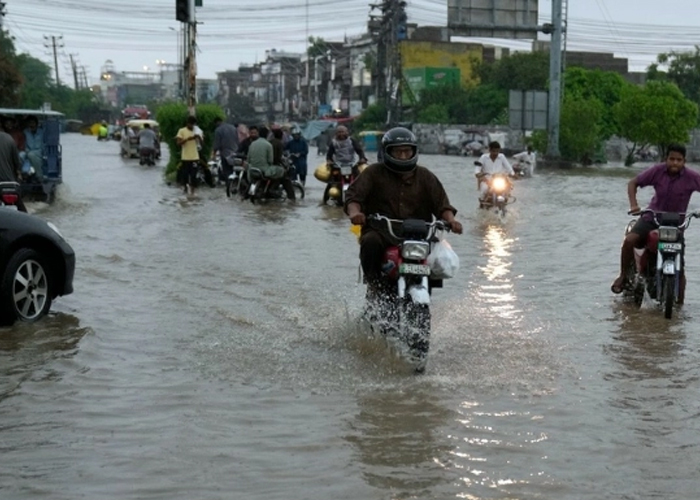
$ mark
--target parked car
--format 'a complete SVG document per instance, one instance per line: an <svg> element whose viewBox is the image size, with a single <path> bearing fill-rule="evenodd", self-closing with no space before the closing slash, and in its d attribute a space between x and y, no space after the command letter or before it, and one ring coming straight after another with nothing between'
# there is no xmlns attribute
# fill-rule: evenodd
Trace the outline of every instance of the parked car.
<svg viewBox="0 0 700 500"><path fill-rule="evenodd" d="M48 313L53 300L73 292L73 279L75 267L75 253L54 225L36 216L8 208L0 208L0 325L11 325L17 320L29 322L37 321Z"/></svg>

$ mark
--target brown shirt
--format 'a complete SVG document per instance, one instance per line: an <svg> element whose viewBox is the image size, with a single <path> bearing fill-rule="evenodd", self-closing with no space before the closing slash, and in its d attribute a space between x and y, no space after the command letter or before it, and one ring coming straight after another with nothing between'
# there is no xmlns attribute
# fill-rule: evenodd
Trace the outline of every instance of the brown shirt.
<svg viewBox="0 0 700 500"><path fill-rule="evenodd" d="M21 167L19 155L17 147L13 139L9 134L0 131L0 181L16 181Z"/></svg>
<svg viewBox="0 0 700 500"><path fill-rule="evenodd" d="M354 202L359 204L363 213L367 215L378 214L391 218L400 219L414 218L431 221L433 215L439 219L445 210L449 210L456 214L456 209L451 206L447 195L439 179L431 172L427 168L419 166L409 173L403 174L394 173L382 164L373 164L366 168L349 187L347 191L345 211L348 204Z"/></svg>

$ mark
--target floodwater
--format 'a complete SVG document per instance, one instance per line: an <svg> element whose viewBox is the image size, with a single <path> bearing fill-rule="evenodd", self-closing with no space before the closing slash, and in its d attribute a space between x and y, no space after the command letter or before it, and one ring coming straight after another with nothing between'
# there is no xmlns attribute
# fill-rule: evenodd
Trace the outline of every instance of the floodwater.
<svg viewBox="0 0 700 500"><path fill-rule="evenodd" d="M693 224L688 231L686 305L669 321L650 305L639 310L610 294L609 285L616 272L620 241L627 219L626 183L633 171L609 166L578 171L545 172L515 183L516 201L504 222L478 212L471 159L425 155L421 160L443 180L466 234L447 236L461 259L460 273L433 294L433 335L426 375L414 375L380 342L357 325L364 293L358 282L357 245L339 208L318 206L323 186L310 176L306 199L298 204L258 206L226 198L223 188L201 190L193 201L163 181L162 171L119 158L117 142L99 143L90 137L64 135L64 184L55 205L32 204L30 208L57 225L78 253L74 295L57 299L51 316L39 323L0 330L0 497L4 500L213 499L557 499L695 499L700 488L700 277L700 238Z"/></svg>

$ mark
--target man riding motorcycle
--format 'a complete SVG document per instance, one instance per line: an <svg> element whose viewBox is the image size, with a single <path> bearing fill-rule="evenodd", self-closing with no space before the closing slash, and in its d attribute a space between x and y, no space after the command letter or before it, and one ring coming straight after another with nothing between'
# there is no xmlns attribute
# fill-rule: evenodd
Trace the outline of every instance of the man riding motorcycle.
<svg viewBox="0 0 700 500"><path fill-rule="evenodd" d="M656 212L668 212L685 213L688 208L689 202L693 192L700 192L700 173L685 167L686 148L679 144L673 144L668 147L666 161L645 170L629 181L627 191L631 214L636 214L641 211L637 201L636 192L639 187L654 186L655 194L648 208ZM625 286L624 270L628 268L634 260L634 248L643 248L649 233L656 228L650 213L639 218L625 238L621 250L621 269L620 273L611 286L611 291L616 294L622 293ZM682 303L685 289L685 276L681 273L678 303Z"/></svg>
<svg viewBox="0 0 700 500"><path fill-rule="evenodd" d="M461 223L455 219L456 209L451 206L447 195L438 178L426 168L418 165L418 149L415 135L407 129L400 127L389 130L383 137L381 143L383 162L370 165L348 188L344 210L353 224L362 226L360 241L360 257L362 268L368 284L368 290L376 295L380 290L381 267L385 251L392 243L388 235L366 224L366 214L380 214L390 218L399 219L415 218L431 221L433 217L445 220L450 226L453 232L461 234L463 229Z"/></svg>
<svg viewBox="0 0 700 500"><path fill-rule="evenodd" d="M494 141L489 144L489 153L481 156L478 161L475 170L475 175L477 178L478 188L480 192L480 200L484 200L487 198L489 189L489 181L494 174L504 173L512 177L516 174L504 154L500 153L501 147L499 142Z"/></svg>
<svg viewBox="0 0 700 500"><path fill-rule="evenodd" d="M331 140L326 157L327 163L329 164L334 162L339 163L351 163L355 164L362 163L367 163L367 159L361 146L355 139L350 137L347 127L341 125L337 127L335 138ZM353 169L353 177L357 177L358 173L355 167ZM360 161L354 162L356 153Z"/></svg>

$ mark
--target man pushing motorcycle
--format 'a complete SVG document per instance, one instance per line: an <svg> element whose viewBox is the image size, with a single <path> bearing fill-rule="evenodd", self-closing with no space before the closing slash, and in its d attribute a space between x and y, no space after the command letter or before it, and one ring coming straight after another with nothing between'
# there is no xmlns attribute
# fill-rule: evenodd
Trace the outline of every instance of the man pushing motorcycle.
<svg viewBox="0 0 700 500"><path fill-rule="evenodd" d="M686 148L679 144L673 144L669 146L665 162L651 167L640 173L629 181L627 191L630 208L630 214L638 214L640 210L635 193L639 187L654 186L655 193L648 208L656 212L668 212L683 213L687 211L692 192L700 192L700 172L685 167ZM616 294L622 293L625 287L624 271L634 262L634 248L643 248L649 233L657 227L653 219L653 214L643 214L625 237L622 247L620 260L621 266L621 272L611 285L611 291ZM681 275L680 282L679 303L683 303L683 294L685 286L685 276Z"/></svg>
<svg viewBox="0 0 700 500"><path fill-rule="evenodd" d="M379 291L383 260L385 251L392 243L388 235L366 224L367 220L366 214L380 214L393 219L420 219L430 222L435 217L446 221L454 233L461 234L463 230L461 223L455 219L456 210L450 203L447 195L439 179L426 168L418 165L418 149L415 135L406 128L398 127L387 131L381 141L383 162L370 165L348 188L344 210L353 224L362 226L360 241L360 255L361 265L368 284L368 290L375 293Z"/></svg>

